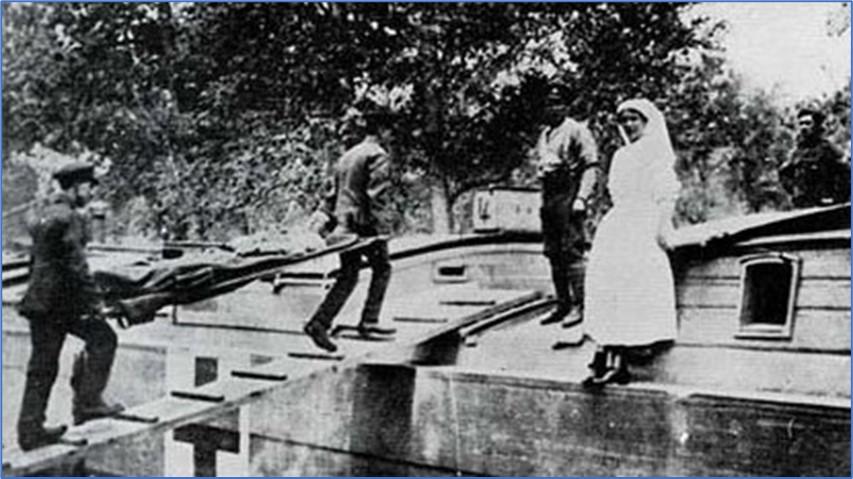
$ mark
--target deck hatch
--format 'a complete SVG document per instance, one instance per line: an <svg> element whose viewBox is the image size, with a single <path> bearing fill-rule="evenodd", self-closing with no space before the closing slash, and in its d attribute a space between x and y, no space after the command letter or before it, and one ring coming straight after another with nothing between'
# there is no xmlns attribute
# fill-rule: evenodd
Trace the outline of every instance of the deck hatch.
<svg viewBox="0 0 853 479"><path fill-rule="evenodd" d="M793 330L794 309L800 270L800 258L787 254L773 252L751 255L740 259L741 271L741 291L739 309L739 328L734 337L741 339L791 339Z"/></svg>

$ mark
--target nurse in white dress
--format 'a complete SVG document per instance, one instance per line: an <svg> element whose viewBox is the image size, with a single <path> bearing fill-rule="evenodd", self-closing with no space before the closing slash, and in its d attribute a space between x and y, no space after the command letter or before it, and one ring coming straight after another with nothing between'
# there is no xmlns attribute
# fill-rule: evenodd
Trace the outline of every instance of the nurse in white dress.
<svg viewBox="0 0 853 479"><path fill-rule="evenodd" d="M676 335L676 319L674 281L668 257L665 251L667 238L673 229L674 203L680 187L674 170L675 156L663 115L649 100L635 99L621 103L618 108L619 127L627 143L614 154L608 183L613 205L600 224L593 242L587 271L585 312L586 334L597 343L598 349L591 365L592 375L582 384L594 387L612 382L625 383L630 379L625 354L629 348L674 340Z"/></svg>

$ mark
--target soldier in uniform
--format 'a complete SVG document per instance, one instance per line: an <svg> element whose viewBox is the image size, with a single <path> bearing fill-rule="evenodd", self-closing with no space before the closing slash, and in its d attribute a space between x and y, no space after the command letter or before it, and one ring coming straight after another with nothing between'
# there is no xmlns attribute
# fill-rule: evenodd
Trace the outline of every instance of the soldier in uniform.
<svg viewBox="0 0 853 479"><path fill-rule="evenodd" d="M844 154L839 148L824 137L824 115L817 110L801 109L797 116L797 127L798 133L797 144L789 160L780 167L779 176L784 188L790 195L794 208L802 208L834 204L849 201L850 195L849 163L845 161Z"/></svg>
<svg viewBox="0 0 853 479"><path fill-rule="evenodd" d="M334 173L334 185L329 190L321 216L332 218L336 225L326 241L333 245L338 238L354 235L361 239L373 238L389 232L390 223L384 216L388 213L387 200L390 162L388 154L379 142L388 134L387 115L377 112L371 112L360 116L361 126L365 133L362 141L345 152L336 165ZM341 269L335 283L304 329L317 346L331 352L337 351L337 346L330 340L328 332L334 319L356 286L362 258L366 258L372 271L368 293L358 328L359 333L365 337L375 334L393 334L395 330L378 326L380 312L391 274L387 242L382 240L375 240L368 248L340 254ZM323 230L323 225L313 229Z"/></svg>
<svg viewBox="0 0 853 479"><path fill-rule="evenodd" d="M60 441L66 427L44 427L45 413L51 390L58 372L60 352L67 334L75 335L85 342L85 348L75 359L71 381L73 392L73 413L75 425L96 418L115 415L123 409L120 405L109 405L103 401L102 394L107 384L117 345L116 335L104 319L104 308L89 270L85 254L85 248L89 235L86 218L79 210L91 199L91 189L96 183L93 166L86 163L75 163L60 169L54 175L62 190L50 198L49 202L29 227L33 242L28 289L19 307L21 314L29 320L32 348L27 370L25 387L18 425L18 440L22 449L29 450Z"/></svg>
<svg viewBox="0 0 853 479"><path fill-rule="evenodd" d="M596 144L588 128L583 124L566 116L558 91L550 94L546 120L548 124L540 136L536 149L538 171L542 184L542 207L540 212L544 244L544 253L550 263L552 278L558 303L557 309L542 321L542 325L563 321L564 327L571 327L581 322L583 318L585 254L590 245L585 226L588 203L596 185L599 165Z"/></svg>

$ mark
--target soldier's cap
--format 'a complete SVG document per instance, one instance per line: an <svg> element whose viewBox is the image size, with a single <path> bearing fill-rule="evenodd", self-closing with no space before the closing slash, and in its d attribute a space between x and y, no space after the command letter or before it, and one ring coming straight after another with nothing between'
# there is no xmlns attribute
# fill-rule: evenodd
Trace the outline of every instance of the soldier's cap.
<svg viewBox="0 0 853 479"><path fill-rule="evenodd" d="M816 125L822 125L825 119L825 115L818 109L813 107L804 107L799 110L797 114L797 118L808 116L812 117Z"/></svg>
<svg viewBox="0 0 853 479"><path fill-rule="evenodd" d="M560 83L558 83L551 86L548 91L545 98L546 105L550 107L559 107L568 105L571 94L571 90L566 86Z"/></svg>
<svg viewBox="0 0 853 479"><path fill-rule="evenodd" d="M57 170L53 175L63 188L67 188L73 185L80 183L89 182L96 185L98 181L96 177L93 164L86 162L75 162L64 166Z"/></svg>

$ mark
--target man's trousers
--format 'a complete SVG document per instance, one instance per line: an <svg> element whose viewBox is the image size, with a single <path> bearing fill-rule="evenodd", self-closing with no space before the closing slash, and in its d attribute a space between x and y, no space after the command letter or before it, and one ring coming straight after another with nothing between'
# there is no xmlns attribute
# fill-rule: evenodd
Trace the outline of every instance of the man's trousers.
<svg viewBox="0 0 853 479"><path fill-rule="evenodd" d="M85 319L78 317L58 319L44 317L30 318L31 343L32 347L30 359L27 368L25 389L18 424L19 436L40 430L45 420L45 413L52 387L58 374L60 353L67 334L71 334L85 341L84 351L76 358L71 379L75 405L89 405L99 401L108 381L117 346L117 338L111 327L103 319Z"/></svg>
<svg viewBox="0 0 853 479"><path fill-rule="evenodd" d="M377 241L363 250L344 253L340 255L341 266L337 280L313 316L310 322L317 322L327 329L331 327L333 321L357 285L362 258L365 256L372 271L372 275L366 300L362 312L360 325L374 325L378 323L384 297L390 280L391 272L387 243L386 241Z"/></svg>

